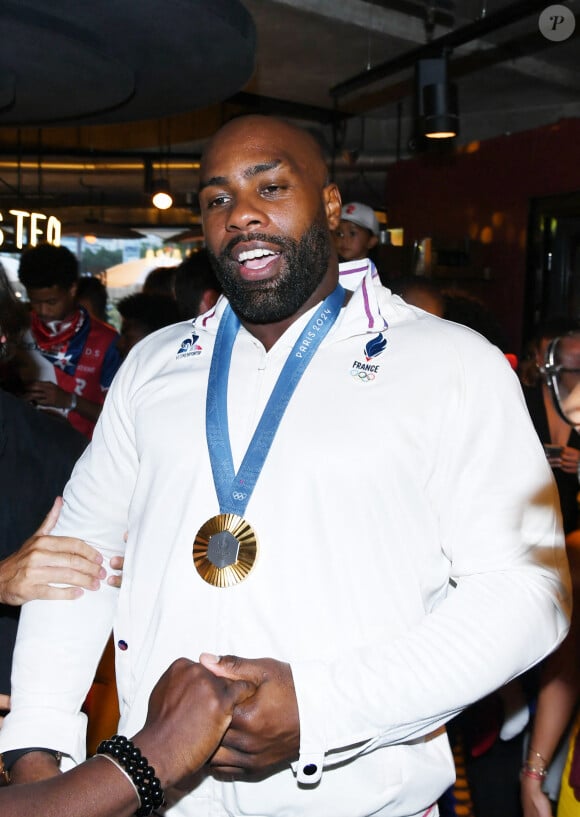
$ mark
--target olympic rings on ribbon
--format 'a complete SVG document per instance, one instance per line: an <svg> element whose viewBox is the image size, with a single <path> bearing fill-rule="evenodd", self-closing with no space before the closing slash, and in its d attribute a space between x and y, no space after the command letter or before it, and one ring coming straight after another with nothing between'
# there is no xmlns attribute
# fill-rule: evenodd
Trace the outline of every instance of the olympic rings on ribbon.
<svg viewBox="0 0 580 817"><path fill-rule="evenodd" d="M352 369L350 373L354 377L359 379L363 382L367 382L375 380L375 374L372 372L367 372L363 370L357 369Z"/></svg>
<svg viewBox="0 0 580 817"><path fill-rule="evenodd" d="M238 501L243 500L247 497L247 493L237 492L239 491L236 491L232 492L232 497L233 499Z"/></svg>

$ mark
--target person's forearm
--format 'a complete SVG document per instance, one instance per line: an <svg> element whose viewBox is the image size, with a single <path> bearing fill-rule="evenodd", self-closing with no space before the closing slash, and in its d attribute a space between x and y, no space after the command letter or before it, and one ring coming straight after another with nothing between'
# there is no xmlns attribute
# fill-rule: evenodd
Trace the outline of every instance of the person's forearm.
<svg viewBox="0 0 580 817"><path fill-rule="evenodd" d="M547 771L568 724L577 699L577 687L561 676L553 676L543 684L538 699L538 705L529 746L520 777L522 810L524 817L551 817L552 811L550 802L542 787ZM553 656L547 662L548 666Z"/></svg>
<svg viewBox="0 0 580 817"><path fill-rule="evenodd" d="M134 788L122 773L105 758L95 757L70 771L57 777L23 786L16 785L0 789L0 812L15 817L37 817L40 803L43 817L130 817L140 805Z"/></svg>
<svg viewBox="0 0 580 817"><path fill-rule="evenodd" d="M534 760L534 752L542 758L542 765L548 767L571 718L580 695L580 668L578 664L578 650L579 646L578 633L579 628L578 613L574 607L570 632L557 650L547 658L543 666L535 718L530 743L531 756L527 760Z"/></svg>
<svg viewBox="0 0 580 817"><path fill-rule="evenodd" d="M244 681L233 683L216 677L199 664L182 658L173 662L156 684L150 696L145 726L131 739L118 735L101 742L94 757L64 774L28 784L9 786L0 790L0 814L8 814L12 817L37 817L40 808L43 817L129 817L137 812L146 813L163 805L165 790L187 779L198 771L214 752L230 723L235 708L256 692L256 685ZM26 761L26 754L13 765ZM50 773L56 771L56 758ZM48 753L36 752L38 758Z"/></svg>
<svg viewBox="0 0 580 817"><path fill-rule="evenodd" d="M569 723L578 699L578 691L577 687L560 678L554 678L542 688L538 697L538 704L530 744L529 761L533 761L536 754L540 756L543 762L541 765L549 766L560 741Z"/></svg>

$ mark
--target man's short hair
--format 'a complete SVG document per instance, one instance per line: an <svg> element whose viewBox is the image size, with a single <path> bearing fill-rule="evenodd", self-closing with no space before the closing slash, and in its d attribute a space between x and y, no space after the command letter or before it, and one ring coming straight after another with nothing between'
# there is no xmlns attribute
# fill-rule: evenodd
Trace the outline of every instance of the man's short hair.
<svg viewBox="0 0 580 817"><path fill-rule="evenodd" d="M78 262L74 254L64 246L57 246L44 243L28 249L22 254L19 267L19 281L28 289L40 289L55 286L68 290L72 285L78 281L79 273L79 267Z"/></svg>
<svg viewBox="0 0 580 817"><path fill-rule="evenodd" d="M163 327L180 321L180 314L176 301L167 295L145 292L138 292L124 298L116 304L117 310L123 319L133 321L143 328L149 334Z"/></svg>
<svg viewBox="0 0 580 817"><path fill-rule="evenodd" d="M149 272L146 277L142 287L142 293L161 294L168 296L173 297L174 292L175 266L163 267L164 266L153 269Z"/></svg>
<svg viewBox="0 0 580 817"><path fill-rule="evenodd" d="M79 280L77 291L77 300L90 303L91 307L90 311L99 319L106 322L107 320L107 311L108 295L106 287L98 277L94 276L81 276Z"/></svg>
<svg viewBox="0 0 580 817"><path fill-rule="evenodd" d="M211 265L206 248L203 248L190 254L175 270L175 296L182 318L186 320L196 317L200 312L201 301L205 291L209 289L221 294L222 288Z"/></svg>

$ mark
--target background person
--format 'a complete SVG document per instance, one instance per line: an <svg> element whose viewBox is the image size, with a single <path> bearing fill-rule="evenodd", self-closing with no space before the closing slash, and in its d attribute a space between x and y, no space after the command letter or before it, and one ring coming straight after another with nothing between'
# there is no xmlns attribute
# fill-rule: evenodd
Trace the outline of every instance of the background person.
<svg viewBox="0 0 580 817"><path fill-rule="evenodd" d="M544 662L536 710L528 750L521 774L521 797L524 817L551 817L554 809L546 783L560 747L567 736L572 722L568 751L559 789L553 799L558 800L557 817L578 817L580 813L580 754L578 705L580 701L580 612L576 603L573 610L570 632L558 649ZM553 338L545 349L541 367L545 385L560 419L576 429L580 428L580 334L575 332L560 338ZM580 530L570 532L566 539L572 575L574 596L577 600L580 578Z"/></svg>
<svg viewBox="0 0 580 817"><path fill-rule="evenodd" d="M431 279L418 276L406 276L393 280L390 284L391 291L399 295L408 303L418 307L430 313L439 317L444 317L446 305L445 297L439 285Z"/></svg>
<svg viewBox="0 0 580 817"><path fill-rule="evenodd" d="M76 300L79 276L78 263L74 255L64 247L42 244L27 250L22 254L19 269L19 279L26 288L32 309L32 335L38 350L46 362L41 378L28 384L26 395L28 400L43 408L49 408L61 412L75 428L90 438L96 421L101 411L104 398L121 361L116 345L118 335L112 327L90 316L84 307L79 307Z"/></svg>
<svg viewBox="0 0 580 817"><path fill-rule="evenodd" d="M71 538L47 537L57 518L61 500L54 500L62 491L76 462L87 445L87 439L59 416L38 411L22 400L0 389L0 541L0 711L6 708L10 685L12 658L20 605L32 599L72 599L81 595L84 589L96 589L105 573L101 566L103 558L83 541ZM0 268L0 357L8 365L17 352L28 325L28 314L16 297L4 272ZM65 581L71 586L64 588L51 586Z"/></svg>
<svg viewBox="0 0 580 817"><path fill-rule="evenodd" d="M214 307L222 291L221 286L210 263L206 248L201 249L192 253L180 264L175 268L174 292L182 320L188 320L206 312Z"/></svg>
<svg viewBox="0 0 580 817"><path fill-rule="evenodd" d="M567 630L567 577L550 470L524 407L517 380L500 352L474 333L411 308L367 276L350 297L338 285L338 264L332 237L342 210L337 186L327 183L326 163L311 135L279 120L253 116L230 121L212 140L202 161L200 200L207 246L227 297L201 321L173 325L144 340L123 364L109 394L92 443L68 487L58 532L79 532L109 557L127 529L125 580L117 601L108 593L86 594L72 612L59 604L25 609L15 659L13 708L0 735L4 752L42 746L81 760L82 740L76 700L90 677L114 616L122 730L130 734L143 723L148 695L163 668L173 657L210 652L227 657L202 660L214 673L252 681L257 691L237 709L216 753L192 791L173 805L173 814L221 813L321 815L411 815L427 813L455 775L443 724L459 710L529 667L558 644ZM243 468L243 491L229 478L245 457L254 430L271 392L277 408L280 373L311 356L268 449L260 433L258 449L266 455L255 488ZM33 750L14 760L15 781L59 773L51 753ZM345 411L356 429L373 428L372 436L336 434ZM51 709L39 723L38 709L48 692L37 683L40 674L49 682Z"/></svg>
<svg viewBox="0 0 580 817"><path fill-rule="evenodd" d="M117 347L123 359L136 344L145 337L161 328L180 321L180 314L175 298L160 294L139 291L118 301L117 308L122 320L119 339L117 343Z"/></svg>
<svg viewBox="0 0 580 817"><path fill-rule="evenodd" d="M527 750L520 778L522 808L524 817L551 817L554 812L560 817L578 817L580 813L580 789L576 780L576 793L570 779L573 759L580 760L579 748L576 744L580 722L574 716L580 701L580 666L579 615L576 605L573 609L571 630L559 649L546 659L539 682L539 691ZM567 536L567 548L573 580L574 597L578 598L580 579L580 532L573 532ZM564 741L568 742L567 758L563 768L560 762L557 766L557 776L561 776L560 785L548 785L547 776L553 774L553 767Z"/></svg>
<svg viewBox="0 0 580 817"><path fill-rule="evenodd" d="M79 278L77 289L77 303L85 308L90 316L105 323L110 323L107 313L108 299L108 295L106 287L99 277L88 275L84 275Z"/></svg>
<svg viewBox="0 0 580 817"><path fill-rule="evenodd" d="M547 382L543 375L544 358L550 342L557 337L578 329L578 322L569 318L555 317L541 326L529 348L526 361L522 363L521 377L524 395L529 412L539 437L545 448L549 463L552 468L558 489L565 533L578 529L579 515L577 495L579 490L578 470L580 461L580 434L561 417L553 403Z"/></svg>
<svg viewBox="0 0 580 817"><path fill-rule="evenodd" d="M379 224L373 209L363 203L353 202L342 207L340 224L334 234L340 264L339 269L340 283L346 289L354 291L370 270L375 285L380 285L380 277L372 255L378 242L379 230Z"/></svg>
<svg viewBox="0 0 580 817"><path fill-rule="evenodd" d="M148 273L142 287L142 292L151 294L162 295L173 298L175 297L174 285L175 281L175 266L162 266L153 269Z"/></svg>
<svg viewBox="0 0 580 817"><path fill-rule="evenodd" d="M371 207L359 202L351 202L342 207L339 225L335 232L336 247L340 261L353 261L367 258L373 249L377 246L380 228L377 218Z"/></svg>

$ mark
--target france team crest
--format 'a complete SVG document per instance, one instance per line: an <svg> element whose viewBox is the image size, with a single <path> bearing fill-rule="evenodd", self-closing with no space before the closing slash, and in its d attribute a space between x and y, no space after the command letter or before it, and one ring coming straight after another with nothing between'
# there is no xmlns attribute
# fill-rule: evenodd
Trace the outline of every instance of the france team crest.
<svg viewBox="0 0 580 817"><path fill-rule="evenodd" d="M350 372L351 376L358 382L368 383L375 380L380 368L379 364L369 362L379 356L385 349L387 345L387 341L383 333L379 334L366 343L364 350L365 362L357 360L353 361Z"/></svg>
<svg viewBox="0 0 580 817"><path fill-rule="evenodd" d="M384 333L379 333L376 337L372 339L366 344L364 352L367 362L381 354L386 349L387 341L383 334Z"/></svg>

